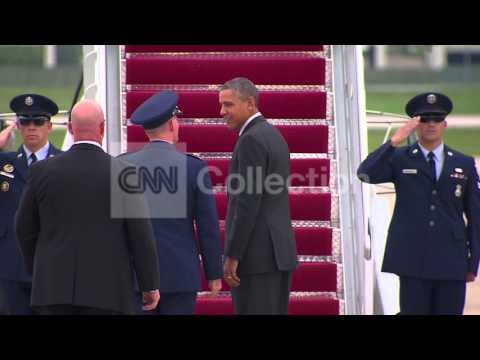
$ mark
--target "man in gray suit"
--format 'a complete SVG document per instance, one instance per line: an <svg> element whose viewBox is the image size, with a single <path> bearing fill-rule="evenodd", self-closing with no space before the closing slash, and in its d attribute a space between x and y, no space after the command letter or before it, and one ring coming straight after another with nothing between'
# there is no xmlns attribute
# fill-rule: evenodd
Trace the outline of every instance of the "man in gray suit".
<svg viewBox="0 0 480 360"><path fill-rule="evenodd" d="M226 223L224 274L225 281L231 286L234 306L236 314L287 314L292 272L297 267L296 247L291 224L288 189L288 180L290 173L290 156L288 146L278 129L268 123L258 110L258 92L255 86L250 80L243 78L234 78L220 87L219 100L221 107L221 113L230 129L239 131L239 138L233 152L229 170L228 189L229 196Z"/></svg>

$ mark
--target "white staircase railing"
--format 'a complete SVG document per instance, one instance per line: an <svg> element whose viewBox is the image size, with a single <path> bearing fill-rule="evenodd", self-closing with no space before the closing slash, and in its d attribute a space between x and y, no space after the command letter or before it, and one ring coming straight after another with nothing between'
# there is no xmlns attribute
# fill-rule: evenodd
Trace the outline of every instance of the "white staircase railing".
<svg viewBox="0 0 480 360"><path fill-rule="evenodd" d="M124 151L121 140L124 135L124 129L120 121L122 117L120 71L121 71L120 60L120 46L116 45L83 45L83 63L84 99L91 99L97 101L101 106L105 114L106 120L106 132L103 143L103 148L110 154L114 156L119 154ZM72 139L69 133L67 135L62 149L68 149L71 145Z"/></svg>
<svg viewBox="0 0 480 360"><path fill-rule="evenodd" d="M372 248L367 226L368 212L366 195L362 190L362 185L356 175L357 167L366 154L367 150L367 135L366 120L363 58L360 46L334 45L332 49L333 72L334 107L336 130L336 141L339 178L338 178L340 222L343 249L345 314L373 314L374 306L374 270L372 256Z"/></svg>

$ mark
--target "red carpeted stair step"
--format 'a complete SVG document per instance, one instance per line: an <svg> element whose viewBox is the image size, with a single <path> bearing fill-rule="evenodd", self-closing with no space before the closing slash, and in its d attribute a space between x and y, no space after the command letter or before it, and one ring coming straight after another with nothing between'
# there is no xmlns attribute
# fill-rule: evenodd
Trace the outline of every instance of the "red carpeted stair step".
<svg viewBox="0 0 480 360"><path fill-rule="evenodd" d="M333 231L331 227L295 226L293 227L297 248L297 255L304 255L327 256L332 256L333 240L332 242Z"/></svg>
<svg viewBox="0 0 480 360"><path fill-rule="evenodd" d="M320 226L293 225L293 230L297 248L297 254L303 256L320 256L325 257L332 256L333 244L333 231L332 227ZM220 232L221 246L222 252L224 248L225 234L224 221L220 221ZM198 234L196 234L196 235L198 239Z"/></svg>
<svg viewBox="0 0 480 360"><path fill-rule="evenodd" d="M330 160L327 158L291 158L290 162L291 166L291 186L306 186L325 187L329 186L330 176ZM210 169L210 174L213 186L224 186L227 180L230 158L226 157L220 158L210 158L206 159Z"/></svg>
<svg viewBox="0 0 480 360"><path fill-rule="evenodd" d="M324 51L324 45L223 45L215 44L213 45L125 45L125 53L156 52L244 52L253 51L257 52L284 51Z"/></svg>
<svg viewBox="0 0 480 360"><path fill-rule="evenodd" d="M198 296L196 304L195 313L197 315L234 315L234 309L232 300L231 296L219 296L215 297L205 296Z"/></svg>
<svg viewBox="0 0 480 360"><path fill-rule="evenodd" d="M240 76L248 78L257 85L325 85L325 61L323 57L305 54L265 55L244 55L236 53L226 53L219 55L135 55L126 59L126 84L221 84L233 78Z"/></svg>
<svg viewBox="0 0 480 360"><path fill-rule="evenodd" d="M291 291L300 291L309 292L314 291L333 292L337 292L337 264L332 262L300 262L298 268L293 272L292 286Z"/></svg>
<svg viewBox="0 0 480 360"><path fill-rule="evenodd" d="M338 315L340 312L339 300L335 298L328 296L316 295L318 296L291 296L289 303L289 307L288 311L289 315Z"/></svg>
<svg viewBox="0 0 480 360"><path fill-rule="evenodd" d="M325 262L299 262L299 265L293 274L291 291L316 292L337 292L337 267L336 263L330 262ZM208 284L203 271L201 271L201 281L202 291L209 291ZM229 291L230 287L222 280L222 291Z"/></svg>
<svg viewBox="0 0 480 360"><path fill-rule="evenodd" d="M289 195L291 216L292 220L308 220L331 221L331 194L327 192L315 192L311 191L307 192L299 191L291 191ZM226 216L227 204L227 193L222 191L215 193L219 219L224 220Z"/></svg>
<svg viewBox="0 0 480 360"><path fill-rule="evenodd" d="M291 220L310 220L331 221L331 193L318 192L314 191L310 192L304 191L290 191L289 200L290 198L290 204Z"/></svg>
<svg viewBox="0 0 480 360"><path fill-rule="evenodd" d="M340 311L339 300L329 295L320 294L316 295L304 295L291 293L288 312L289 315L338 315ZM231 296L217 296L219 297L199 296L197 299L195 314L200 315L234 315L234 308Z"/></svg>
<svg viewBox="0 0 480 360"><path fill-rule="evenodd" d="M332 256L332 228L328 227L312 226L293 226L294 234L297 246L297 255L323 256ZM220 221L220 229L221 247L223 251L224 246L225 234L224 221Z"/></svg>
<svg viewBox="0 0 480 360"><path fill-rule="evenodd" d="M326 92L306 89L301 91L285 90L261 90L259 93L259 101L262 113L266 118L273 119L277 118L288 119L306 119L310 118L325 119L326 117L327 96ZM220 110L218 90L178 90L179 98L178 106L183 112L182 118L220 118ZM130 118L135 109L150 97L159 91L154 90L142 91L128 91L126 95L127 113L127 118Z"/></svg>
<svg viewBox="0 0 480 360"><path fill-rule="evenodd" d="M180 141L186 145L186 151L191 152L232 152L235 144L238 138L238 134L228 128L225 124L219 123L206 124L184 123L180 125L179 133ZM288 144L291 153L328 153L328 125L312 125L308 126L291 124L287 125L275 125L283 135ZM132 151L137 149L143 145L140 144L148 141L148 140L143 128L137 125L129 125L127 129L128 151Z"/></svg>

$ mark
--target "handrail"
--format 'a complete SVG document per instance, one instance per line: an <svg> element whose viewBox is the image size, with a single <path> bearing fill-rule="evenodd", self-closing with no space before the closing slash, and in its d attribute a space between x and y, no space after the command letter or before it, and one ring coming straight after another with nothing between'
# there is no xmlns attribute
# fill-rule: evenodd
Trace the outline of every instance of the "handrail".
<svg viewBox="0 0 480 360"><path fill-rule="evenodd" d="M343 268L343 276L345 307L345 314L373 314L373 262L371 256L372 245L367 232L367 222L363 198L362 183L356 180L356 170L367 147L365 135L367 130L365 123L366 114L365 108L363 68L363 60L358 46L340 45L333 45L332 50L332 80L334 99L336 155L339 186L338 208L341 221L340 229L342 241L342 262L349 265Z"/></svg>
<svg viewBox="0 0 480 360"><path fill-rule="evenodd" d="M369 114L382 116L395 117L403 120L367 120L367 124L388 124L384 138L382 144L386 142L391 132L393 124L404 124L411 119L410 117L403 115L395 113L391 113L387 112L371 110L366 110L366 113ZM415 142L415 135L411 134L408 139L409 144Z"/></svg>
<svg viewBox="0 0 480 360"><path fill-rule="evenodd" d="M407 116L395 113L391 113L387 112L372 110L366 110L366 113L369 114L384 116L396 117L400 118L409 119L411 119Z"/></svg>

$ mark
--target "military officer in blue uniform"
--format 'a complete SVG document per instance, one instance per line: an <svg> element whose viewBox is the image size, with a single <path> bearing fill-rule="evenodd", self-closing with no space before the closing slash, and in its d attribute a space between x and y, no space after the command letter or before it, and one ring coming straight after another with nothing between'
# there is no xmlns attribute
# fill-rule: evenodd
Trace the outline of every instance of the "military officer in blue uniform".
<svg viewBox="0 0 480 360"><path fill-rule="evenodd" d="M23 139L23 143L16 152L0 152L0 314L31 314L30 304L31 282L31 275L27 272L24 261L14 235L14 218L30 166L34 163L61 153L48 141L48 136L52 128L50 118L58 112L58 106L49 98L35 94L22 94L12 99L10 103L11 110L16 113L17 117L16 125ZM4 130L10 132L14 129L10 127Z"/></svg>
<svg viewBox="0 0 480 360"><path fill-rule="evenodd" d="M465 302L466 282L474 281L477 275L480 253L480 183L474 159L447 146L442 140L446 124L445 118L453 109L452 101L443 94L432 92L418 95L411 99L406 106L406 113L413 119L397 130L392 138L369 155L359 166L358 175L361 180L372 184L393 182L396 190L396 203L388 234L382 271L397 274L400 280L400 314L462 314ZM400 146L415 129L419 141L410 146Z"/></svg>
<svg viewBox="0 0 480 360"><path fill-rule="evenodd" d="M120 155L123 160L140 168L149 169L149 174L142 173L141 180L150 177L149 186L153 191L147 187L144 193L148 200L158 251L160 270L160 282L159 286L161 297L157 309L149 314L168 315L194 315L197 295L201 283L199 254L211 290L215 295L221 288L221 279L223 274L219 226L216 204L206 162L196 157L177 150L175 145L178 141L179 121L177 117L180 112L177 106L178 96L174 91L163 91L148 99L132 114L131 123L142 125L150 140L143 149L137 152ZM162 187L156 186L161 179L165 180ZM198 235L198 242L195 235L196 228ZM139 295L139 313L141 313ZM174 183L168 183L173 179Z"/></svg>

